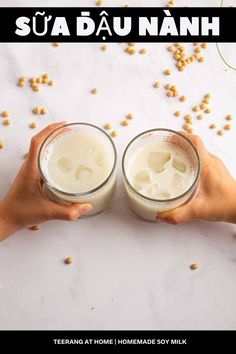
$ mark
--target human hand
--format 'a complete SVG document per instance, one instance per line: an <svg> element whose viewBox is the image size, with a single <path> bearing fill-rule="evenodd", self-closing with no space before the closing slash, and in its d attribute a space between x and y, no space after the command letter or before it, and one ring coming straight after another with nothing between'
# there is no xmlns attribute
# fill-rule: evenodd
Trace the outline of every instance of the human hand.
<svg viewBox="0 0 236 354"><path fill-rule="evenodd" d="M202 169L199 186L194 197L186 204L172 211L162 213L157 215L157 222L164 222L172 224L181 224L196 219L201 219L211 221L220 221L236 223L236 182L229 173L222 161L214 155L207 151L201 139L197 136L182 132L180 133L187 137L195 146L201 159Z"/></svg>
<svg viewBox="0 0 236 354"><path fill-rule="evenodd" d="M62 122L50 125L32 138L28 156L20 170L6 195L0 203L0 240L3 239L21 229L53 219L64 220L75 220L82 215L92 210L92 206L89 204L78 204L64 205L58 204L48 199L43 192L42 180L38 168L38 155L41 144L48 135L57 128L66 123Z"/></svg>

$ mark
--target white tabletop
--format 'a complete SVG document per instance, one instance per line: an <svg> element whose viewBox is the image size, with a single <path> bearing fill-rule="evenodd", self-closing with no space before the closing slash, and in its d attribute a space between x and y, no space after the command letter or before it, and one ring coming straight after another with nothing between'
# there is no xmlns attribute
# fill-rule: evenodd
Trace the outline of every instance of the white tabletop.
<svg viewBox="0 0 236 354"><path fill-rule="evenodd" d="M0 329L232 329L236 329L235 303L236 293L236 230L234 225L219 223L194 222L179 226L147 223L134 216L127 206L123 190L121 170L119 161L118 190L110 208L101 215L73 222L47 222L37 233L25 229L0 244ZM58 49L49 44L35 44L0 44L0 111L9 109L13 123L11 127L0 126L0 136L6 145L0 152L0 194L4 195L22 162L32 136L42 128L51 123L63 120L89 122L100 126L109 121L119 134L115 141L120 158L127 143L137 134L150 128L163 127L180 130L184 120L174 117L173 112L180 110L184 113L190 113L192 107L200 102L205 93L212 92L211 114L203 121L195 123L196 133L200 135L209 149L223 158L231 173L236 177L235 150L235 127L221 138L207 127L215 121L221 128L225 122L224 116L230 113L236 118L235 94L236 90L236 72L227 69L217 53L215 44L210 44L204 53L205 63L194 63L182 73L177 71L166 44L137 44L137 48L147 48L147 54L130 56L124 52L125 44L109 44L106 52L100 51L100 44L62 44ZM94 6L94 0L75 1L17 0L0 0L0 6ZM33 92L28 86L22 89L15 84L19 75L36 76L46 72L56 81L56 87L44 87L40 93ZM151 85L159 79L163 84L170 82L177 85L181 93L187 96L185 104L166 96L163 87L155 90ZM167 1L131 0L103 0L106 6L121 6L126 2L134 6L163 5ZM220 45L227 58L236 66L235 45ZM45 106L49 112L47 116L37 117L30 112L34 106ZM120 123L128 112L136 115L129 127L121 127ZM199 0L197 6L218 6L221 1L213 0ZM67 267L62 261L68 256L74 256L74 263ZM177 1L177 5L194 6L196 1ZM193 262L199 262L200 269L192 272L189 267ZM36 120L39 127L35 130L29 129L29 124ZM170 77L164 76L162 71L168 68L173 71ZM91 95L89 90L94 87L99 88L99 94ZM236 0L224 2L228 5L236 5ZM192 52L192 44L188 44L188 50Z"/></svg>

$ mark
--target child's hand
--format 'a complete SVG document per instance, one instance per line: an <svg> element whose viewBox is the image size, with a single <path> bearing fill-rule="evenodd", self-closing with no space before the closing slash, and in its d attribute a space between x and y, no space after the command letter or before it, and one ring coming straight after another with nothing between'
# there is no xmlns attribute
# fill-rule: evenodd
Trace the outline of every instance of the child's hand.
<svg viewBox="0 0 236 354"><path fill-rule="evenodd" d="M190 202L172 211L163 213L157 215L157 221L173 224L181 224L194 219L202 219L212 221L222 221L236 223L236 182L229 173L221 160L207 151L202 141L199 137L185 133L181 133L184 135L194 144L198 151L202 165L202 170L199 187L196 194Z"/></svg>
<svg viewBox="0 0 236 354"><path fill-rule="evenodd" d="M93 207L89 204L83 204L61 205L53 202L44 195L42 188L42 182L38 168L38 155L40 147L45 138L54 130L66 122L59 123L50 125L32 138L28 156L20 170L15 180L7 194L0 203L0 240L3 239L21 229L53 219L66 220L75 220L83 214L89 212Z"/></svg>

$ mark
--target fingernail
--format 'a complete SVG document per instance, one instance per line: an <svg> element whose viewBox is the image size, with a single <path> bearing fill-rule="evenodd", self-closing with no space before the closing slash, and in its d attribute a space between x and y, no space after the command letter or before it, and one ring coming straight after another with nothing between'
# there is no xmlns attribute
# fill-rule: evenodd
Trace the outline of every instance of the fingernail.
<svg viewBox="0 0 236 354"><path fill-rule="evenodd" d="M93 209L92 205L91 205L87 204L89 205L84 205L80 206L80 212L83 214L85 214L89 212Z"/></svg>

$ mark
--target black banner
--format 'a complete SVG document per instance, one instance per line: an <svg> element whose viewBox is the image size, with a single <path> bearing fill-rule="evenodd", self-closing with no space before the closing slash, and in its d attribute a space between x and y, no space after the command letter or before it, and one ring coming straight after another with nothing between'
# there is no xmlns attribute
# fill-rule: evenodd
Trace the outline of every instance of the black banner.
<svg viewBox="0 0 236 354"><path fill-rule="evenodd" d="M143 352L148 353L171 352L189 353L192 349L202 351L209 348L210 352L217 351L230 352L235 345L236 335L236 331L123 331L66 331L0 331L0 338L1 348L7 348L8 352L15 348L19 351L30 349L31 351L35 349L40 350L47 348L54 353L67 352L74 352L78 353L85 352L98 352L100 348L104 352L122 352L126 349L132 350L139 349L143 349Z"/></svg>
<svg viewBox="0 0 236 354"><path fill-rule="evenodd" d="M179 41L184 42L236 42L236 32L234 26L236 18L236 8L228 7L229 8L213 7L209 8L193 7L179 7L171 8L145 7L133 8L115 7L111 8L103 7L86 8L78 7L59 7L55 8L49 7L40 8L26 7L2 7L0 10L0 42L175 42Z"/></svg>

